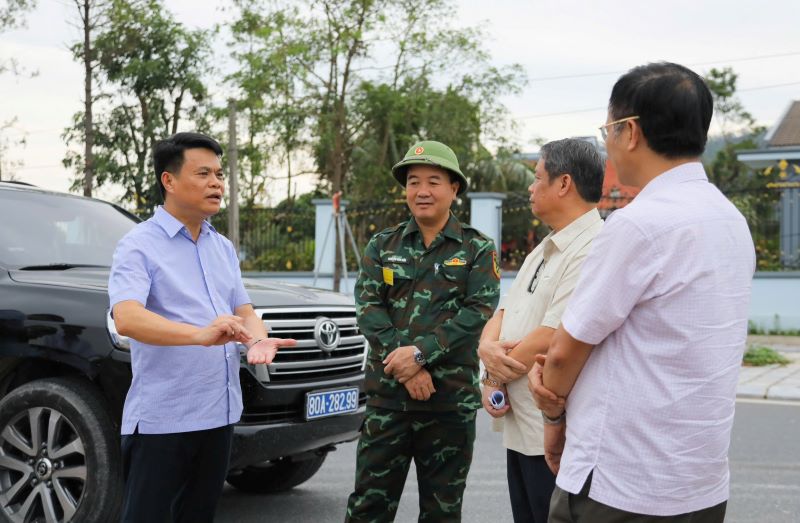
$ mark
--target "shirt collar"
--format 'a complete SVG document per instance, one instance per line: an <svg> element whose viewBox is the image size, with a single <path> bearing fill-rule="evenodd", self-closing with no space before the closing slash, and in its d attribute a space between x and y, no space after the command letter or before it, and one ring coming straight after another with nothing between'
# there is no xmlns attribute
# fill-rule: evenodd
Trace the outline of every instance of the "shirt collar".
<svg viewBox="0 0 800 523"><path fill-rule="evenodd" d="M699 162L688 162L677 166L662 173L650 181L641 191L637 197L645 196L645 198L662 191L671 190L677 190L677 185L683 183L691 181L708 181L703 165Z"/></svg>
<svg viewBox="0 0 800 523"><path fill-rule="evenodd" d="M451 211L449 217L449 218L441 232L441 234L448 238L452 239L459 242L463 242L463 229L459 221ZM402 237L404 238L414 232L419 232L419 227L414 217L412 217L407 224L403 232Z"/></svg>
<svg viewBox="0 0 800 523"><path fill-rule="evenodd" d="M154 221L165 231L170 238L173 238L176 234L182 230L185 230L185 225L172 215L162 206L158 206L153 216ZM201 234L208 234L213 231L215 231L214 227L206 220L204 220L201 226Z"/></svg>
<svg viewBox="0 0 800 523"><path fill-rule="evenodd" d="M598 222L603 221L597 208L593 208L578 218L556 233L548 235L547 239L554 244L557 249L562 252L581 234L590 227Z"/></svg>

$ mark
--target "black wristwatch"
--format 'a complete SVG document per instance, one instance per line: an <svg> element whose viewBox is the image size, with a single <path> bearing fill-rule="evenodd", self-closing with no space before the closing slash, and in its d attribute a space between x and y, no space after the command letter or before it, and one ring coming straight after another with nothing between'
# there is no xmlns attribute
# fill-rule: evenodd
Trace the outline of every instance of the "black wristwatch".
<svg viewBox="0 0 800 523"><path fill-rule="evenodd" d="M424 354L419 348L415 347L414 356L414 360L420 367L424 367L427 363L427 361Z"/></svg>

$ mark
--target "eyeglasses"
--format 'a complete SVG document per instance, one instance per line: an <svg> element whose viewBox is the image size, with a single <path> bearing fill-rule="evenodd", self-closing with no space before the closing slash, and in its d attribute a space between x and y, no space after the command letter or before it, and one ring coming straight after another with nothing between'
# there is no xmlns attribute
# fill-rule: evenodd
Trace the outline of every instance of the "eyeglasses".
<svg viewBox="0 0 800 523"><path fill-rule="evenodd" d="M533 294L538 284L539 280L539 276L543 269L545 264L545 260L543 258L537 267L537 268L530 282L528 289L529 293Z"/></svg>
<svg viewBox="0 0 800 523"><path fill-rule="evenodd" d="M603 125L599 127L602 139L605 141L608 135L608 127L617 124L622 123L627 121L636 120L640 118L639 116L632 116L623 118Z"/></svg>

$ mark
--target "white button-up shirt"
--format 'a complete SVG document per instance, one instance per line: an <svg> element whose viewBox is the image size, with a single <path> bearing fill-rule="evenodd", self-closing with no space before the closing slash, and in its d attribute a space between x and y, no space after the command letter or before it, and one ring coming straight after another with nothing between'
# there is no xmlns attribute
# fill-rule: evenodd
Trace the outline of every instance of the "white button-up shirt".
<svg viewBox="0 0 800 523"><path fill-rule="evenodd" d="M556 484L566 491L578 494L590 472L594 471L589 498L621 510L652 515L673 515L703 509L725 501L729 494L728 452L734 415L735 390L746 339L751 280L755 267L754 248L746 221L736 208L709 182L700 163L687 163L665 172L650 182L630 205L613 213L595 240L565 314L562 326L576 339L595 346L567 400L567 441Z"/></svg>
<svg viewBox="0 0 800 523"><path fill-rule="evenodd" d="M500 336L500 340L520 340L540 326L557 329L571 294L579 278L582 265L590 250L591 242L601 229L603 222L598 210L593 208L556 233L551 232L526 258L501 306L504 311ZM528 388L528 377L525 375L507 385L508 399L512 407L503 418L496 420L494 426L504 431L504 447L529 456L543 455L543 424L541 415Z"/></svg>

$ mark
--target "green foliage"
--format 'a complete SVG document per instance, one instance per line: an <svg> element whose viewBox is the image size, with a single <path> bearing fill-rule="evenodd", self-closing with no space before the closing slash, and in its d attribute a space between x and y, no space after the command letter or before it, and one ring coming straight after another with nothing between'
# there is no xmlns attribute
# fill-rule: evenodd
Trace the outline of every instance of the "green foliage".
<svg viewBox="0 0 800 523"><path fill-rule="evenodd" d="M791 361L771 348L763 346L756 346L750 345L744 355L743 360L744 365L751 366L763 366L775 364L784 365L791 363Z"/></svg>
<svg viewBox="0 0 800 523"><path fill-rule="evenodd" d="M37 0L4 0L3 5L0 5L0 33L9 30L25 26L25 15L36 6ZM0 54L0 74L7 72L17 75L23 74L24 69L14 57L7 57Z"/></svg>
<svg viewBox="0 0 800 523"><path fill-rule="evenodd" d="M291 199L291 179L294 174L292 160L297 151L306 144L301 134L309 117L308 101L300 92L300 60L291 60L304 54L305 45L287 37L300 30L297 5L281 5L280 9L269 11L257 0L236 0L232 3L239 14L230 27L232 36L230 44L233 58L238 62L239 68L225 79L238 93L236 104L240 122L244 124L244 139L239 148L239 168L240 190L245 207L254 207L256 200L265 196L268 180L281 177L269 174L276 164L285 166L289 192L286 197Z"/></svg>
<svg viewBox="0 0 800 523"><path fill-rule="evenodd" d="M242 270L261 271L285 271L290 270L313 271L314 257L315 210L311 200L318 195L308 193L299 197L285 200L274 208L245 208L240 210L240 258ZM212 223L220 234L228 234L227 212L224 210L212 218Z"/></svg>
<svg viewBox="0 0 800 523"><path fill-rule="evenodd" d="M731 201L747 219L756 248L758 270L781 270L778 224L776 220L780 192L767 189L767 184L778 179L778 173L770 170L755 173L737 159L737 155L741 150L757 149L765 129L757 124L751 114L745 110L736 93L738 75L730 68L718 69L712 68L706 77L714 102L714 114L720 126L724 145L716 154L707 169L710 179Z"/></svg>
<svg viewBox="0 0 800 523"><path fill-rule="evenodd" d="M778 314L775 314L773 321L773 328L765 328L751 321L748 322L748 334L755 335L793 336L800 336L800 329L782 329L780 325L780 318Z"/></svg>
<svg viewBox="0 0 800 523"><path fill-rule="evenodd" d="M24 16L27 12L33 9L36 5L36 0L4 0L3 4L0 8L0 32L24 26L25 21Z"/></svg>
<svg viewBox="0 0 800 523"><path fill-rule="evenodd" d="M752 175L749 169L737 159L737 152L744 149L754 149L758 147L758 141L764 130L763 126L758 126L750 113L746 111L736 94L738 76L730 67L722 69L712 68L705 78L713 97L714 107L714 115L719 125L725 145L717 153L709 169L711 181L727 194L754 188L762 188L765 181Z"/></svg>
<svg viewBox="0 0 800 523"><path fill-rule="evenodd" d="M481 138L498 136L504 124L505 110L499 101L502 94L518 91L524 80L519 65L501 69L490 66L482 43L486 36L480 29L452 27L454 3L446 0L315 0L307 10L299 10L291 3L275 1L236 0L239 16L233 24L235 56L242 67L230 79L238 89L240 106L252 123L257 115L270 115L271 127L252 124L260 153L274 157L276 150L291 151L298 147L310 147L325 192L344 189L346 197L355 202L391 201L395 196L388 192L394 182L387 173L416 139L435 139L449 144L456 151L467 174L480 181L491 156L481 143ZM388 57L382 66L373 66L377 54Z"/></svg>
<svg viewBox="0 0 800 523"><path fill-rule="evenodd" d="M104 90L98 99L100 103L95 118L95 186L111 183L120 184L125 190L122 200L132 204L139 215L148 215L161 200L156 176L152 173L150 155L155 141L178 131L183 121L193 121L192 129L208 129L207 91L202 79L209 74L210 34L206 31L191 31L175 20L159 0L132 1L114 0L107 12L108 16L94 43ZM84 143L83 111L73 117L73 125L65 130L63 135L68 144ZM62 162L76 171L73 189L81 188L83 162L82 153L71 150Z"/></svg>

